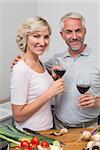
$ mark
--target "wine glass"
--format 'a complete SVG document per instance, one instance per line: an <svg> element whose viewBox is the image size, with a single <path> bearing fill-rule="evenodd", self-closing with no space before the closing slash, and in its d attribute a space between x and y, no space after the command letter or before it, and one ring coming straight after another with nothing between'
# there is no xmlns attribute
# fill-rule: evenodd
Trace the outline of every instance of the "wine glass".
<svg viewBox="0 0 100 150"><path fill-rule="evenodd" d="M87 74L84 73L80 74L77 80L76 86L77 86L78 91L82 94L86 93L89 89L91 85L90 76Z"/></svg>
<svg viewBox="0 0 100 150"><path fill-rule="evenodd" d="M66 70L64 65L60 57L57 57L55 60L54 64L55 68L54 71L56 74L58 78L60 78L65 74Z"/></svg>

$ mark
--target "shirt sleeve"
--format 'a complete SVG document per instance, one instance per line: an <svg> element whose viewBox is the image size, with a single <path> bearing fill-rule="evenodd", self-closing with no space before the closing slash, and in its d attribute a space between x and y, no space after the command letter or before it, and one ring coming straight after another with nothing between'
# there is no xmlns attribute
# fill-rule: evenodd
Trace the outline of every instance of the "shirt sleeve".
<svg viewBox="0 0 100 150"><path fill-rule="evenodd" d="M12 70L10 81L10 89L11 103L14 104L18 105L22 105L27 103L28 91L29 79L29 75L27 71L25 69L16 67Z"/></svg>

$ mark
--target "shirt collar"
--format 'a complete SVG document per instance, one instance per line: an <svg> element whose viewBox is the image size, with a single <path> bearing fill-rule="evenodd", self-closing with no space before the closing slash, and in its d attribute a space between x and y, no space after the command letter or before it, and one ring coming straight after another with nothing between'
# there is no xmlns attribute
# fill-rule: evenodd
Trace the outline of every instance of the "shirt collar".
<svg viewBox="0 0 100 150"><path fill-rule="evenodd" d="M90 49L87 45L83 51L82 51L81 55L86 56L88 56L89 55L91 50Z"/></svg>
<svg viewBox="0 0 100 150"><path fill-rule="evenodd" d="M70 55L69 50L66 50L64 53L64 58L69 57L71 57L71 53Z"/></svg>
<svg viewBox="0 0 100 150"><path fill-rule="evenodd" d="M90 49L86 44L86 46L84 50L83 50L81 54L78 55L88 56L89 55L91 50ZM71 57L71 53L70 55L69 50L66 50L64 53L64 58L69 57Z"/></svg>

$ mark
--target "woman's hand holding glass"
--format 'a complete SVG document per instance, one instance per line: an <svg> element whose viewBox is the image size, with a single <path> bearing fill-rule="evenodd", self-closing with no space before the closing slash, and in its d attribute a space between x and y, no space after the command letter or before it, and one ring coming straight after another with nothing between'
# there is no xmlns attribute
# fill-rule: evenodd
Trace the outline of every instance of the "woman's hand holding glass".
<svg viewBox="0 0 100 150"><path fill-rule="evenodd" d="M61 58L59 57L58 56L55 60L55 61L52 67L52 76L54 79L58 79L62 77L66 71L62 62Z"/></svg>
<svg viewBox="0 0 100 150"><path fill-rule="evenodd" d="M48 91L50 98L58 94L63 92L64 90L64 80L65 79L61 78L55 81L54 82L49 88Z"/></svg>

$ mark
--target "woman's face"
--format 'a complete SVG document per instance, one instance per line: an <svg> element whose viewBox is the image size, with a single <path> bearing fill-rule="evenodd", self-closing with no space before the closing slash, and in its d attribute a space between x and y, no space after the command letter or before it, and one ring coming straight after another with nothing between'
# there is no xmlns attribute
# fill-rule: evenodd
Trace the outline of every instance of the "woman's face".
<svg viewBox="0 0 100 150"><path fill-rule="evenodd" d="M30 51L30 52L35 54L38 55L42 55L47 47L49 43L50 35L49 30L47 29L44 30L39 32L36 32L32 34L27 37L27 43L26 52Z"/></svg>

